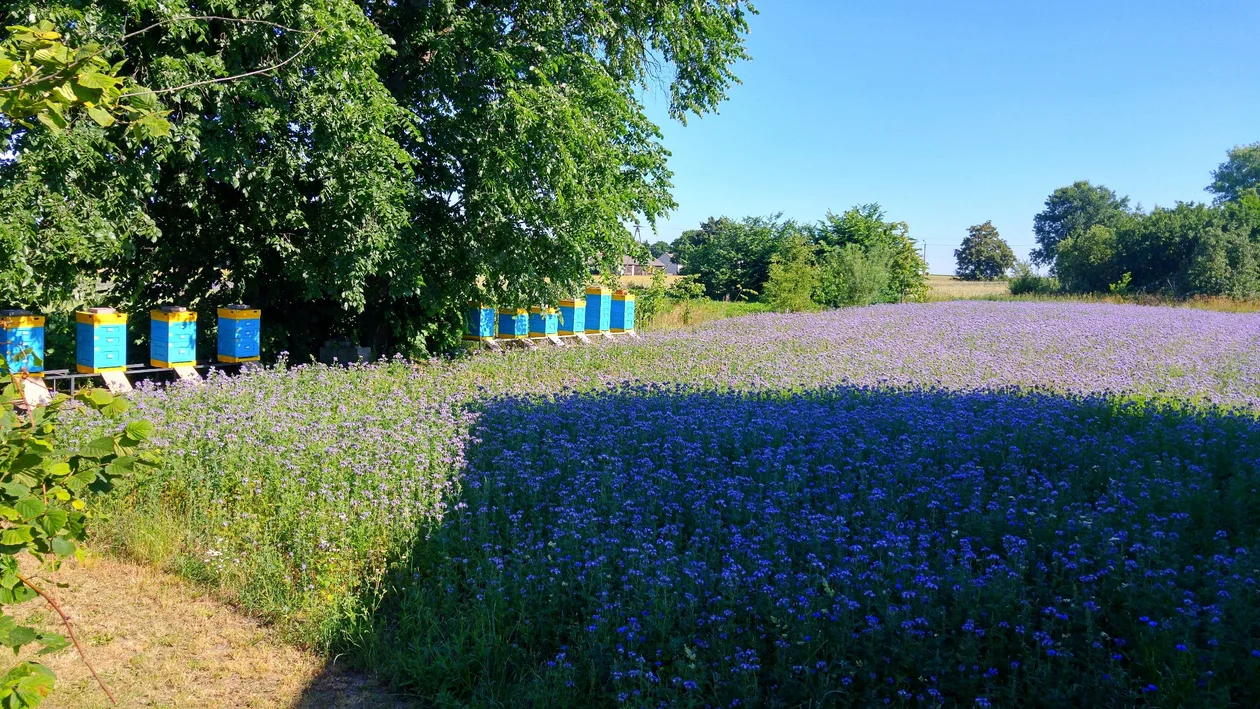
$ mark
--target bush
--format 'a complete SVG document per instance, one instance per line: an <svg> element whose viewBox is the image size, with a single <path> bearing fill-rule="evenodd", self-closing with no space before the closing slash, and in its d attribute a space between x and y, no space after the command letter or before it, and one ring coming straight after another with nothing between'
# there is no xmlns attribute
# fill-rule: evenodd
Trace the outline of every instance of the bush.
<svg viewBox="0 0 1260 709"><path fill-rule="evenodd" d="M657 314L666 306L668 296L665 275L662 271L657 271L652 274L651 284L647 287L638 287L632 286L627 289L635 295L635 328L641 330L646 328Z"/></svg>
<svg viewBox="0 0 1260 709"><path fill-rule="evenodd" d="M704 298L706 293L704 284L700 280L698 276L694 274L689 274L681 277L670 286L667 291L667 296L672 299L679 300L692 300Z"/></svg>
<svg viewBox="0 0 1260 709"><path fill-rule="evenodd" d="M1057 274L1065 291L1081 293L1088 292L1106 292L1110 284L1115 283L1120 277L1117 260L1118 244L1115 230L1105 226L1095 224L1088 231L1070 236L1059 242L1056 263Z"/></svg>
<svg viewBox="0 0 1260 709"><path fill-rule="evenodd" d="M1022 295L1048 295L1059 291L1060 285L1056 278L1041 275L1036 273L1028 262L1017 261L1013 270L1013 274L1009 282L1009 288L1011 295L1017 296Z"/></svg>
<svg viewBox="0 0 1260 709"><path fill-rule="evenodd" d="M784 312L797 312L814 309L815 304L811 296L817 279L817 271L814 261L813 247L802 236L794 235L786 239L778 254L772 260L769 277L765 286L763 300L770 305L773 310Z"/></svg>
<svg viewBox="0 0 1260 709"><path fill-rule="evenodd" d="M817 297L818 302L831 307L868 305L879 301L889 283L891 255L887 249L880 247L865 249L853 242L828 252L819 271Z"/></svg>

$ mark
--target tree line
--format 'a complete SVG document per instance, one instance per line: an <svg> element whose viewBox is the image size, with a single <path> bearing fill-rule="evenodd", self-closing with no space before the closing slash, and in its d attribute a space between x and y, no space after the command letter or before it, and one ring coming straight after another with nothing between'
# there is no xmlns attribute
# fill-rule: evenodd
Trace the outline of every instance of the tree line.
<svg viewBox="0 0 1260 709"><path fill-rule="evenodd" d="M1231 148L1225 161L1214 172L1206 191L1213 196L1212 203L1180 202L1171 207L1156 207L1147 211L1107 187L1082 181L1057 189L1046 200L1045 209L1034 218L1034 230L1038 247L1031 253L1032 262L1047 267L1057 282L1048 286L1074 293L1105 292L1146 293L1178 298L1200 295L1246 299L1260 296L1260 143Z"/></svg>
<svg viewBox="0 0 1260 709"><path fill-rule="evenodd" d="M828 212L819 222L807 223L783 218L781 214L733 219L726 217L710 218L696 229L685 231L671 244L652 244L654 254L668 250L684 267L684 273L710 298L729 300L760 300L782 310L803 310L820 305L833 306L924 300L927 289L927 267L905 222L890 221L879 204L865 204L840 213Z"/></svg>

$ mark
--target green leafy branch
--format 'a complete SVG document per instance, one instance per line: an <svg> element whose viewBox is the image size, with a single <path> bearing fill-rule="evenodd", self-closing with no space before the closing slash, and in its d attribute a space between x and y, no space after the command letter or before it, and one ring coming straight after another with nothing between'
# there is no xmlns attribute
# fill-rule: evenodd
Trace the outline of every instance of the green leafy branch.
<svg viewBox="0 0 1260 709"><path fill-rule="evenodd" d="M9 35L0 45L0 113L17 125L33 128L32 118L56 132L69 128L75 111L83 110L98 126L109 127L122 120L128 124L128 130L144 138L168 135L170 127L154 93L138 85L129 77L119 75L125 60L112 64L104 58L102 46L93 42L74 49L61 41L62 35L46 20L34 26L8 26Z"/></svg>
<svg viewBox="0 0 1260 709"><path fill-rule="evenodd" d="M93 42L74 49L62 42L62 34L47 20L32 26L8 26L9 36L0 43L0 113L15 124L30 128L34 119L56 132L69 128L75 111L83 111L99 126L108 127L120 122L142 139L166 136L171 129L166 117L171 112L161 109L157 95L269 73L286 66L308 50L324 30L303 30L264 20L206 15L198 15L167 19L123 35L116 44L104 45ZM279 62L251 71L154 90L141 86L129 77L119 74L126 60L111 64L104 55L121 49L121 42L169 24L197 20L263 25L284 31L311 35L297 51Z"/></svg>
<svg viewBox="0 0 1260 709"><path fill-rule="evenodd" d="M154 432L149 421L133 421L114 434L101 436L70 452L60 445L56 437L59 416L70 401L76 401L112 418L126 412L129 402L100 389L83 389L72 398L59 394L45 405L33 404L26 394L27 372L14 372L1 356L0 368L8 381L0 392L0 644L12 648L16 655L26 644L40 645L39 656L58 651L73 643L94 678L111 700L115 699L92 666L73 631L70 620L58 602L19 570L18 554L26 553L39 562L40 567L55 570L63 559L73 556L80 558L90 516L85 499L88 494L108 492L139 469L157 464L155 455L139 450ZM25 660L0 677L0 706L10 709L38 706L52 691L56 676L41 663ZM38 598L43 597L60 617L71 640L57 633L45 633L17 623L3 608Z"/></svg>

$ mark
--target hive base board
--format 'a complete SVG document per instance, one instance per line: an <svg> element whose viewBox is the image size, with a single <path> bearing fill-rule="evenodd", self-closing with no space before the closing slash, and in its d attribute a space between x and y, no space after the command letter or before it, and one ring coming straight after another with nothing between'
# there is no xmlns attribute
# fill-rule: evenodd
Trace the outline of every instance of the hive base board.
<svg viewBox="0 0 1260 709"><path fill-rule="evenodd" d="M52 397L47 385L41 378L24 377L22 383L24 396L27 402L32 406L41 406L52 402Z"/></svg>
<svg viewBox="0 0 1260 709"><path fill-rule="evenodd" d="M592 343L588 336L583 333L577 333L575 336L576 339L581 342L587 344Z"/></svg>
<svg viewBox="0 0 1260 709"><path fill-rule="evenodd" d="M564 341L560 339L558 335L550 334L545 336L545 339L552 343L552 344L556 346L561 347L567 346Z"/></svg>
<svg viewBox="0 0 1260 709"><path fill-rule="evenodd" d="M123 372L119 371L111 371L107 372L101 372L100 375L104 381L107 389L112 393L117 394L127 393L133 391L133 387Z"/></svg>
<svg viewBox="0 0 1260 709"><path fill-rule="evenodd" d="M193 382L199 382L204 381L202 377L196 370L194 366L190 365L179 365L172 368L175 373L177 378L182 381Z"/></svg>

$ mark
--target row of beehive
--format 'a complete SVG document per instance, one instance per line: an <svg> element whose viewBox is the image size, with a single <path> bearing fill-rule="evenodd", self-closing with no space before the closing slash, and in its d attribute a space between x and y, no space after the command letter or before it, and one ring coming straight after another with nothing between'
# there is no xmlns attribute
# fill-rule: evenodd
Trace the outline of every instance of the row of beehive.
<svg viewBox="0 0 1260 709"><path fill-rule="evenodd" d="M125 371L127 363L127 314L117 312L110 308L92 308L76 313L76 370L81 373ZM178 306L168 306L151 311L150 366L166 368L196 365L197 313ZM12 371L24 369L35 376L43 373L45 317L22 311L2 311L0 315L0 352ZM218 321L217 360L226 364L260 360L260 311L240 304L217 309Z"/></svg>
<svg viewBox="0 0 1260 709"><path fill-rule="evenodd" d="M580 334L629 333L634 332L635 296L627 291L596 287L588 287L584 298L561 300L558 308L537 306L529 308L496 308L482 304L471 304L465 315L464 339L472 341L511 340L552 336L572 336Z"/></svg>

